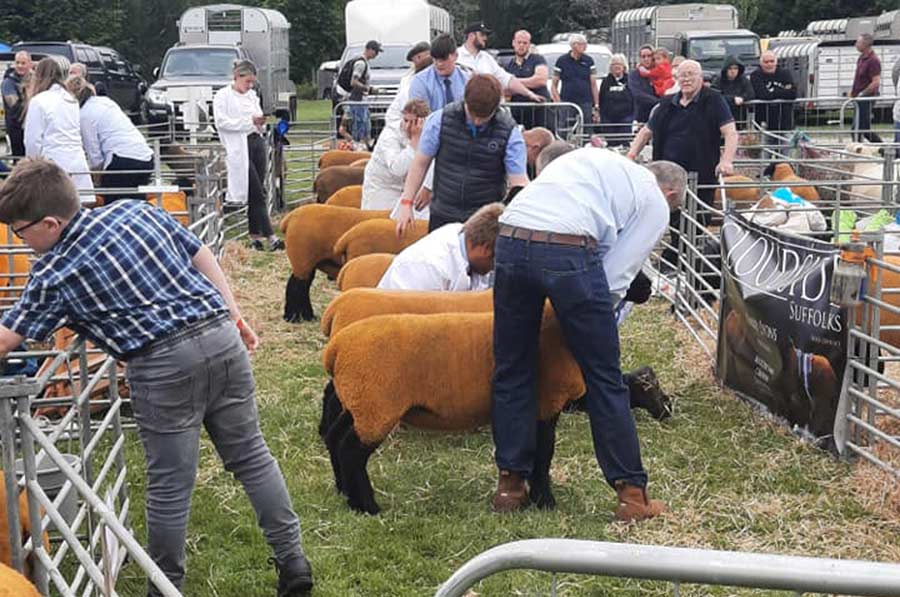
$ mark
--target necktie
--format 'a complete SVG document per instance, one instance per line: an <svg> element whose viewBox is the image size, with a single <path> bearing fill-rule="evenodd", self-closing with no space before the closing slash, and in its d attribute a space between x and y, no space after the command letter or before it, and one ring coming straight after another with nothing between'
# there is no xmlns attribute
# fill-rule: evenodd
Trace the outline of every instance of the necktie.
<svg viewBox="0 0 900 597"><path fill-rule="evenodd" d="M449 78L446 78L443 80L444 84L445 102L445 106L454 101L453 93L451 87L451 82Z"/></svg>

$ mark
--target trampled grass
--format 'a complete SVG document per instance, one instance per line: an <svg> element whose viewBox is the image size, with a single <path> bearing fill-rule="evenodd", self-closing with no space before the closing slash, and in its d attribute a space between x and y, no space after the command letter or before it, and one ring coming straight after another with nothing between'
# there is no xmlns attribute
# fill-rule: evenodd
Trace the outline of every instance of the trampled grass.
<svg viewBox="0 0 900 597"><path fill-rule="evenodd" d="M454 435L430 434L406 428L397 429L371 459L369 470L383 513L375 517L353 514L335 491L327 453L317 434L322 389L326 382L319 355L325 343L316 323L288 324L281 320L284 282L290 269L283 254L258 254L234 245L224 260L243 310L261 334L263 345L254 358L260 415L265 436L286 477L303 529L304 546L313 564L319 596L429 595L466 560L493 546L519 538L556 537L893 561L900 560L900 513L865 502L848 466L798 441L722 391L713 383L706 358L684 335L661 302L637 308L621 332L624 368L653 364L666 390L675 396L675 417L660 424L639 411L636 416L652 494L669 502L671 514L631 527L612 522L615 495L603 482L593 455L586 417L579 413L562 415L552 472L558 509L499 516L488 511L495 480L489 429ZM277 575L265 561L270 554L241 488L222 468L210 443L204 439L189 535L186 595L252 596L273 595ZM561 574L556 587L560 595L671 595L668 584ZM550 574L509 571L475 586L478 595L521 595L550 594ZM140 444L134 436L129 447L130 487L137 536L143 540L144 478ZM319 274L312 294L319 315L336 289ZM753 594L735 588L681 587L684 594L709 595ZM133 566L126 568L120 594L139 595L142 587ZM415 364L410 362L409 382L415 384ZM360 366L380 366L377 354L370 364Z"/></svg>

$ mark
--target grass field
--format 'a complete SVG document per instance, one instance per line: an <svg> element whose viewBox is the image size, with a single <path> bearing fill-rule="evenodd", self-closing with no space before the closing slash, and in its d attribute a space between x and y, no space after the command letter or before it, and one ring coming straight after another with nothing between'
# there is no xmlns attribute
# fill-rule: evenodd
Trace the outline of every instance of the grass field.
<svg viewBox="0 0 900 597"><path fill-rule="evenodd" d="M281 319L284 283L290 270L285 254L260 254L233 243L222 260L245 314L261 334L262 346L254 358L260 416L264 434L285 475L302 525L304 546L314 567L317 596L429 595L466 560L495 545L522 538L558 537L900 562L900 511L883 495L899 492L896 482L837 461L787 434L714 384L707 357L692 342L661 302L637 308L622 330L623 369L653 364L665 389L675 398L675 417L661 424L638 411L636 418L652 494L669 502L670 514L634 527L612 522L615 494L604 484L593 455L586 416L568 413L561 417L552 474L558 509L499 516L488 510L495 481L490 430L454 435L431 434L404 428L396 430L370 460L369 472L383 513L376 517L353 514L334 490L328 456L317 434L322 390L327 380L319 356L325 341L316 323L288 324ZM224 471L210 443L204 438L189 535L186 596L273 596L277 574L266 561L270 554L240 486ZM557 586L558 595L671 595L669 584L561 574ZM551 593L551 575L527 572L497 574L474 588L477 595L530 595ZM128 447L132 520L139 539L144 540L144 464L139 442L132 435ZM337 290L320 274L313 287L313 303L319 315ZM135 565L124 569L119 594L142 595L143 582ZM302 121L327 118L330 101L304 102L299 111ZM728 588L682 587L683 595L773 594Z"/></svg>

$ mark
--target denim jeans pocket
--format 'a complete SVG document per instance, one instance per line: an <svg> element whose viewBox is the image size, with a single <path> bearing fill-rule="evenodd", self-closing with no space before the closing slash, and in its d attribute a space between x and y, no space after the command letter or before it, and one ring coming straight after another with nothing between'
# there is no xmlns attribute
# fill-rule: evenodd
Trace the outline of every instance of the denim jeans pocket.
<svg viewBox="0 0 900 597"><path fill-rule="evenodd" d="M132 408L137 423L142 428L159 433L182 431L195 426L199 423L195 395L195 380L192 374L163 381L149 382L130 382Z"/></svg>

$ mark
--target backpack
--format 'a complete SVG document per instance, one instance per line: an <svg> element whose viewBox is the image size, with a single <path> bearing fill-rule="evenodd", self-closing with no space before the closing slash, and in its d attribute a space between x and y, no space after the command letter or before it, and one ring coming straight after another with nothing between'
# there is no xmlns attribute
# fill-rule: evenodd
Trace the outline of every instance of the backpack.
<svg viewBox="0 0 900 597"><path fill-rule="evenodd" d="M351 86L353 69L358 60L363 60L363 57L357 57L346 62L341 69L337 79L338 84L344 91L352 91ZM364 72L363 79L367 73L367 68Z"/></svg>

